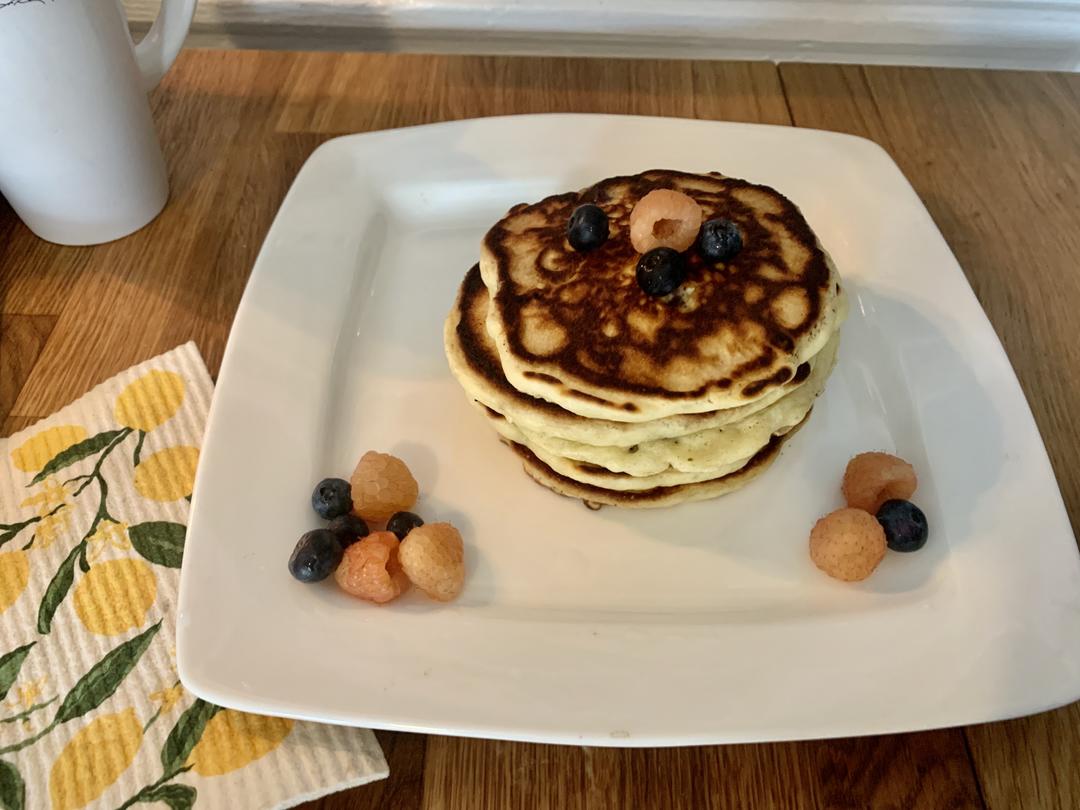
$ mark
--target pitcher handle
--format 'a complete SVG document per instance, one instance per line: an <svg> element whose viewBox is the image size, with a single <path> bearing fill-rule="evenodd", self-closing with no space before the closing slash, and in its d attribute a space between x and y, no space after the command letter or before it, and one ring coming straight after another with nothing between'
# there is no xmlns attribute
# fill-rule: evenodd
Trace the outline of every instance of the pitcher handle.
<svg viewBox="0 0 1080 810"><path fill-rule="evenodd" d="M148 32L135 47L135 58L142 75L145 89L149 91L157 85L176 58L183 44L192 20L197 0L163 0L159 13Z"/></svg>

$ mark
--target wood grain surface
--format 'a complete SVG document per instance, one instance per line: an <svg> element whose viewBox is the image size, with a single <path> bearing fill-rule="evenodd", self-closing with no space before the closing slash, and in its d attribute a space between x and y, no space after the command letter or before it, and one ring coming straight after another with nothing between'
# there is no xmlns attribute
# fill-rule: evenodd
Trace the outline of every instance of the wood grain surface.
<svg viewBox="0 0 1080 810"><path fill-rule="evenodd" d="M56 410L114 372L193 338L215 374L246 277L277 207L301 163L320 142L336 134L483 115L553 111L616 112L791 124L856 133L877 141L894 156L940 226L1007 349L1047 445L1075 529L1080 521L1080 431L1072 405L1080 399L1080 348L1072 327L1080 307L1080 216L1080 77L1057 74L673 61L187 51L151 98L172 176L172 201L153 224L123 241L92 248L64 248L37 241L0 200L0 434L7 435ZM1029 718L962 729L822 742L642 750L591 749L379 733L392 768L389 780L307 804L322 810L472 810L476 808L953 808L1074 808L1080 806L1080 709L1073 706Z"/></svg>

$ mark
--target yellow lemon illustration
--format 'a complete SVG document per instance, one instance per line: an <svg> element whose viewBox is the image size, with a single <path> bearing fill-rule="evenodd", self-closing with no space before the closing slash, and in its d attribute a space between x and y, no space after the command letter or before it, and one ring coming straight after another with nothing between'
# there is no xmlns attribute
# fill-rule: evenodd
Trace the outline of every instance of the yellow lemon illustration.
<svg viewBox="0 0 1080 810"><path fill-rule="evenodd" d="M83 427L75 425L62 425L45 429L28 439L11 453L12 464L18 469L24 472L35 473L39 471L55 456L62 451L87 438L87 431Z"/></svg>
<svg viewBox="0 0 1080 810"><path fill-rule="evenodd" d="M167 421L177 412L184 398L185 388L183 377L171 371L153 370L139 378L124 388L117 398L114 410L115 420L123 426L139 430L150 431Z"/></svg>
<svg viewBox="0 0 1080 810"><path fill-rule="evenodd" d="M208 722L201 738L192 751L188 763L192 765L195 772L203 776L221 775L243 767L276 749L292 730L293 721L282 718L272 718L226 709L220 711Z"/></svg>
<svg viewBox="0 0 1080 810"><path fill-rule="evenodd" d="M95 634L111 636L121 634L142 625L156 597L156 580L150 566L141 559L116 559L97 564L80 580L74 591L73 604L77 615L85 627Z"/></svg>
<svg viewBox="0 0 1080 810"><path fill-rule="evenodd" d="M0 614L12 606L25 589L29 578L29 560L26 552L19 550L0 553Z"/></svg>
<svg viewBox="0 0 1080 810"><path fill-rule="evenodd" d="M129 767L141 744L143 735L142 726L133 708L121 712L96 718L72 737L52 766L49 778L49 788L52 810L77 810L97 798Z"/></svg>
<svg viewBox="0 0 1080 810"><path fill-rule="evenodd" d="M191 494L193 487L199 452L198 448L190 446L175 446L163 449L144 459L135 470L134 483L136 490L146 498L163 502L177 500Z"/></svg>

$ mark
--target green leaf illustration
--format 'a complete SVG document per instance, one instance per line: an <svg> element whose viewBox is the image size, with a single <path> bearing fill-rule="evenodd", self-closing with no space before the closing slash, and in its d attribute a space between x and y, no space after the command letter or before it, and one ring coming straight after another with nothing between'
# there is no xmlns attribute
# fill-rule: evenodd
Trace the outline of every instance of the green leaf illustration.
<svg viewBox="0 0 1080 810"><path fill-rule="evenodd" d="M186 531L186 527L181 524L162 521L140 523L130 527L128 531L132 545L139 554L152 563L173 568L181 568Z"/></svg>
<svg viewBox="0 0 1080 810"><path fill-rule="evenodd" d="M25 785L16 767L8 762L0 761L0 810L23 810L25 803Z"/></svg>
<svg viewBox="0 0 1080 810"><path fill-rule="evenodd" d="M23 711L11 716L0 718L0 724L9 724L19 722L28 718L38 711L54 703L59 698L55 697L48 700L36 703Z"/></svg>
<svg viewBox="0 0 1080 810"><path fill-rule="evenodd" d="M147 433L145 430L140 430L139 433L137 442L133 452L133 467L137 467L140 463L142 450Z"/></svg>
<svg viewBox="0 0 1080 810"><path fill-rule="evenodd" d="M52 458L32 480L30 486L39 483L52 474L94 454L102 450L125 431L123 429L112 431L105 431L82 441L62 451Z"/></svg>
<svg viewBox="0 0 1080 810"><path fill-rule="evenodd" d="M5 698L10 688L16 680L25 659L36 642L31 642L7 653L0 658L0 700Z"/></svg>
<svg viewBox="0 0 1080 810"><path fill-rule="evenodd" d="M17 524L0 533L0 546L2 546L11 540L15 538L26 524Z"/></svg>
<svg viewBox="0 0 1080 810"><path fill-rule="evenodd" d="M53 722L57 725L82 716L96 708L114 693L124 679L134 667L160 629L161 620L147 630L110 651L92 667L72 688L63 701Z"/></svg>
<svg viewBox="0 0 1080 810"><path fill-rule="evenodd" d="M197 796L197 790L191 786L176 784L170 784L161 786L139 795L138 802L143 803L164 802L172 810L191 810L195 803Z"/></svg>
<svg viewBox="0 0 1080 810"><path fill-rule="evenodd" d="M40 634L46 635L50 633L52 620L58 608L65 598L74 580L74 570L75 564L85 545L85 540L75 546L65 559L61 563L49 584L39 606L37 625L37 629Z"/></svg>
<svg viewBox="0 0 1080 810"><path fill-rule="evenodd" d="M161 761L166 774L176 773L184 767L191 752L201 737L207 724L221 708L197 698L192 705L180 716L168 736L161 752Z"/></svg>
<svg viewBox="0 0 1080 810"><path fill-rule="evenodd" d="M13 524L0 524L0 546L2 546L14 538L25 528L57 513L66 506L66 503L61 503L45 514L40 514L21 522ZM33 542L33 536L28 543L23 546L23 550L29 549Z"/></svg>

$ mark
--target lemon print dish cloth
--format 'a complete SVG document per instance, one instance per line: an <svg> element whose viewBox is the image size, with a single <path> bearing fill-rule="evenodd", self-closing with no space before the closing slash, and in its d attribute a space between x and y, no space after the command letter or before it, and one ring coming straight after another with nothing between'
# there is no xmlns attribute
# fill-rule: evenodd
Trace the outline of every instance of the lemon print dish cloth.
<svg viewBox="0 0 1080 810"><path fill-rule="evenodd" d="M287 807L318 796L387 777L387 764L372 732L342 728L253 715L212 705L185 692L176 675L175 616L189 505L212 388L210 377L195 344L189 343L117 375L56 414L0 442L0 809L103 810L143 806L188 810L238 810Z"/></svg>

